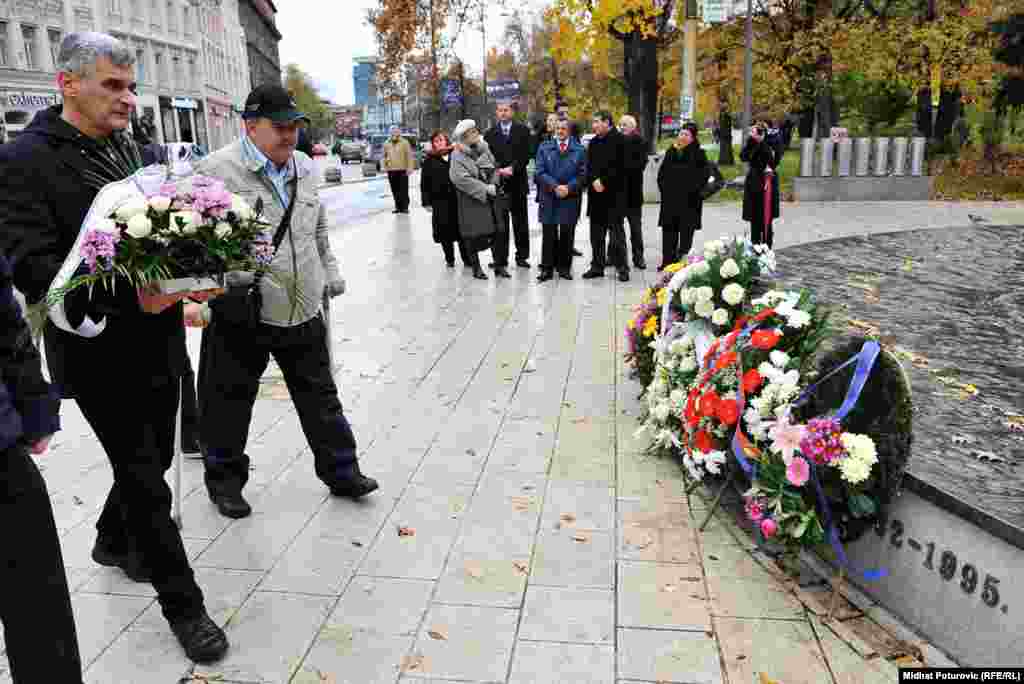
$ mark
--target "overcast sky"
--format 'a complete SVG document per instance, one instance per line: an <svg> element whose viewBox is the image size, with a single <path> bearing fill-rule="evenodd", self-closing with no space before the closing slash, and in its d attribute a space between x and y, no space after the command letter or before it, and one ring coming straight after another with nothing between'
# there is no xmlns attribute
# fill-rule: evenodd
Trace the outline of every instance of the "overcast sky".
<svg viewBox="0 0 1024 684"><path fill-rule="evenodd" d="M352 57L373 55L376 47L372 29L364 23L365 10L377 5L377 0L274 0L278 10L277 25L283 36L279 46L282 64L295 63L312 76L324 97L338 104L349 104L353 103ZM471 27L466 27L456 47L471 71L479 72L482 62L483 49L479 20ZM489 48L499 44L506 20L497 2L493 2L487 16L487 42ZM547 4L542 0L508 0L508 6L539 8Z"/></svg>

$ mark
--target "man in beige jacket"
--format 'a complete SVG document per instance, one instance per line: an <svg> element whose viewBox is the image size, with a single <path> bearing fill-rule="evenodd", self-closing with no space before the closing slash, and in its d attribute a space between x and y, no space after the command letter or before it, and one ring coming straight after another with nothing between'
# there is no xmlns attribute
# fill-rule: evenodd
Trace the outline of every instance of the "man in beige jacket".
<svg viewBox="0 0 1024 684"><path fill-rule="evenodd" d="M399 126L391 126L390 131L390 139L383 144L383 166L388 176L389 182L396 207L393 213L409 214L409 175L414 169L414 162L413 151L408 141L401 137Z"/></svg>

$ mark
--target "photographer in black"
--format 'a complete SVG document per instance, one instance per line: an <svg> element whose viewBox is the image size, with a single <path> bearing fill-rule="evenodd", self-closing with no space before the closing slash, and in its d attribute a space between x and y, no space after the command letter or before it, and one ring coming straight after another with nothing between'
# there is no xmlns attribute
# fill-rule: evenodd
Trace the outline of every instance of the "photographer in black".
<svg viewBox="0 0 1024 684"><path fill-rule="evenodd" d="M750 134L740 154L740 159L749 165L744 184L743 219L749 222L751 227L751 243L756 244L767 244L770 248L773 243L772 221L780 216L780 202L779 181L777 170L779 159L778 148L775 142L769 138L767 125L763 122L759 122L751 128Z"/></svg>

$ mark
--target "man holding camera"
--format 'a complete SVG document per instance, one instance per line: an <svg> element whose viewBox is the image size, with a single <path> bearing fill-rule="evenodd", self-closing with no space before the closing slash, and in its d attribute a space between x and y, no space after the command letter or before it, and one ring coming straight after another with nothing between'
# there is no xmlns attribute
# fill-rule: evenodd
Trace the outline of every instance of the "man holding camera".
<svg viewBox="0 0 1024 684"><path fill-rule="evenodd" d="M742 218L751 225L751 243L756 244L766 244L771 249L773 242L772 221L780 216L780 202L779 181L776 170L779 161L777 147L768 137L768 126L763 122L758 122L752 129L740 155L740 160L748 163L748 172L745 179Z"/></svg>

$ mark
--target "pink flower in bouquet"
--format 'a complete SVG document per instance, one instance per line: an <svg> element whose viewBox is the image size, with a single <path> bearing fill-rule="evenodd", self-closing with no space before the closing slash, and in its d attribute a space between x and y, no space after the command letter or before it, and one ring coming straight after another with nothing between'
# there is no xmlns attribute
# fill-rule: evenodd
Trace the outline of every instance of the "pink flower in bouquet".
<svg viewBox="0 0 1024 684"><path fill-rule="evenodd" d="M806 435L806 426L792 424L788 416L781 416L769 430L769 437L773 440L771 447L773 452L782 454L783 461L788 465L793 457L794 451L800 448L802 442Z"/></svg>
<svg viewBox="0 0 1024 684"><path fill-rule="evenodd" d="M756 523L761 521L764 517L764 510L762 504L756 499L752 497L747 499L745 506L745 512L750 520Z"/></svg>
<svg viewBox="0 0 1024 684"><path fill-rule="evenodd" d="M705 260L704 256L699 254L690 254L687 258L687 263L692 264L701 262Z"/></svg>
<svg viewBox="0 0 1024 684"><path fill-rule="evenodd" d="M773 518L764 518L760 524L760 529L765 538L770 538L776 535L778 531L778 524Z"/></svg>
<svg viewBox="0 0 1024 684"><path fill-rule="evenodd" d="M815 463L821 465L828 464L842 457L846 453L840 438L842 432L840 422L833 418L814 418L808 422L805 436L800 443L800 451Z"/></svg>
<svg viewBox="0 0 1024 684"><path fill-rule="evenodd" d="M795 486L801 487L808 481L810 474L810 467L807 461L799 455L791 459L786 470L786 476L788 481Z"/></svg>
<svg viewBox="0 0 1024 684"><path fill-rule="evenodd" d="M213 185L196 188L193 195L193 209L203 214L211 214L219 218L223 218L232 205L232 195L222 186L218 187Z"/></svg>
<svg viewBox="0 0 1024 684"><path fill-rule="evenodd" d="M100 270L107 271L112 270L116 248L121 236L115 232L109 232L96 229L87 232L81 248L81 254L92 274Z"/></svg>

